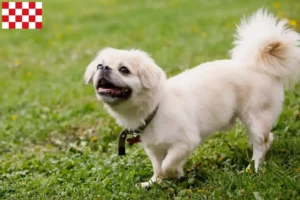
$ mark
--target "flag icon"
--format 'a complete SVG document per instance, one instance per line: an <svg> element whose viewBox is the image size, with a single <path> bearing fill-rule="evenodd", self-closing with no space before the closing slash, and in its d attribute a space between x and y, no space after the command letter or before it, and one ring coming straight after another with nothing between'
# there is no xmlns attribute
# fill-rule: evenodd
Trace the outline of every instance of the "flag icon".
<svg viewBox="0 0 300 200"><path fill-rule="evenodd" d="M41 29L42 27L42 2L2 2L2 29Z"/></svg>

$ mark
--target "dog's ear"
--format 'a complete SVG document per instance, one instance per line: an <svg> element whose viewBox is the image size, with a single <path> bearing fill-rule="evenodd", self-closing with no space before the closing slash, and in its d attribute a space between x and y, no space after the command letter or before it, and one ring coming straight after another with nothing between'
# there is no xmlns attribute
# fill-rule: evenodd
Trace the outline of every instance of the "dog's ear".
<svg viewBox="0 0 300 200"><path fill-rule="evenodd" d="M155 71L152 67L146 66L141 66L140 70L139 71L139 76L142 84L145 88L150 89L155 88L157 85L159 81L160 74L156 69Z"/></svg>
<svg viewBox="0 0 300 200"><path fill-rule="evenodd" d="M88 66L86 69L84 76L84 80L86 84L88 84L92 82L93 77L96 72L97 68L96 63L95 61L92 61Z"/></svg>
<svg viewBox="0 0 300 200"><path fill-rule="evenodd" d="M137 59L137 63L139 66L139 70L138 74L142 84L145 88L150 89L155 88L159 82L160 77L163 72L156 64L152 58L146 53L142 51L138 50L134 50L134 54L135 52L138 57Z"/></svg>

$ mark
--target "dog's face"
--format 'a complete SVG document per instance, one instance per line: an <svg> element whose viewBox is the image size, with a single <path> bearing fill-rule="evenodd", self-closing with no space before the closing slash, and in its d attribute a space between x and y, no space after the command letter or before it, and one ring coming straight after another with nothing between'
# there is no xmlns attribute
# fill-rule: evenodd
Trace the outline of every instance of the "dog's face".
<svg viewBox="0 0 300 200"><path fill-rule="evenodd" d="M86 70L84 78L86 83L92 82L94 86L97 98L111 106L116 105L129 100L145 90L150 90L156 87L159 81L162 71L146 53L138 50L121 50L110 48L106 48L99 52L95 59L90 63Z"/></svg>

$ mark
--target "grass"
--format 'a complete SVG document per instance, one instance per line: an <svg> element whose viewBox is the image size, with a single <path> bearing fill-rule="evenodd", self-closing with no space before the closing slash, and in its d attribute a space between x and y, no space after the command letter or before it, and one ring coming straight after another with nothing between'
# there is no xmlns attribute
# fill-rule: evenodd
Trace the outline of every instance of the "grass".
<svg viewBox="0 0 300 200"><path fill-rule="evenodd" d="M298 0L282 0L275 2L268 0L239 1L205 0L189 1L185 0L159 1L107 0L103 1L89 0L82 1L64 0L52 0L43 2L43 30L1 30L0 35L0 92L0 199L174 199L300 199L300 85L287 92L283 111L273 131L276 138L258 175L245 170L251 158L251 149L248 145L245 131L239 124L227 134L218 134L209 139L189 158L185 167L186 177L182 180L168 180L147 190L134 187L135 183L148 180L152 174L151 163L140 146L127 147L128 153L126 157L117 157L117 135L122 128L117 126L112 118L107 115L101 103L97 102L92 88L83 84L83 75L85 68L92 59L97 51L106 46L121 48L138 48L149 52L157 62L170 76L206 61L228 57L228 51L231 47L235 26L241 16L252 13L262 6L268 8L279 16L288 18L293 26L300 31L300 4Z"/></svg>

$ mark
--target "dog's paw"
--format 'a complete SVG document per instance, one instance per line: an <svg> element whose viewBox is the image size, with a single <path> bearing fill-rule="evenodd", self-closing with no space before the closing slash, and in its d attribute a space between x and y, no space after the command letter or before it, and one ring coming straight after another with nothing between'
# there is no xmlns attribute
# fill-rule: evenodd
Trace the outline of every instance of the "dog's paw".
<svg viewBox="0 0 300 200"><path fill-rule="evenodd" d="M144 188L148 188L154 183L150 182L144 182L137 184L134 186Z"/></svg>
<svg viewBox="0 0 300 200"><path fill-rule="evenodd" d="M160 184L162 181L162 177L158 176L155 176L155 175L147 182L143 182L135 185L136 187L147 188L151 187L154 183L156 183Z"/></svg>
<svg viewBox="0 0 300 200"><path fill-rule="evenodd" d="M247 167L246 170L248 173L253 173L253 171L256 173L258 173L258 165L255 165L255 161L253 160L252 160Z"/></svg>

